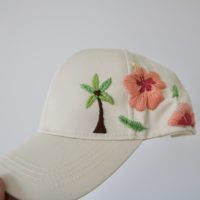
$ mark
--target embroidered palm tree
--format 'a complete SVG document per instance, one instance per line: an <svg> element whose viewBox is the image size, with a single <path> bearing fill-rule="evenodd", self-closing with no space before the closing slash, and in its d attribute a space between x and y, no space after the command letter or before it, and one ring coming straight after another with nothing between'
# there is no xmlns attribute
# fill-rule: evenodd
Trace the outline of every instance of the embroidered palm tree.
<svg viewBox="0 0 200 200"><path fill-rule="evenodd" d="M86 102L86 108L87 108L91 107L96 100L97 100L99 108L99 115L98 122L95 129L94 129L93 133L107 133L106 128L104 124L104 113L103 108L102 101L109 103L112 105L114 104L114 101L112 97L106 91L110 86L112 82L112 79L110 78L105 81L101 84L99 82L99 76L96 74L95 74L92 79L92 86L91 86L87 84L81 84L81 88L87 91L90 95L87 101Z"/></svg>

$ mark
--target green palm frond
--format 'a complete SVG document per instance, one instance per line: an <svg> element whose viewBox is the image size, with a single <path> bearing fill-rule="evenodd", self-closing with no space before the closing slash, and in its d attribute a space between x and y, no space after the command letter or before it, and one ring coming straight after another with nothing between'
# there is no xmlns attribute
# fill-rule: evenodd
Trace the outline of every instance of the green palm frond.
<svg viewBox="0 0 200 200"><path fill-rule="evenodd" d="M173 92L172 97L179 97L179 93L178 88L176 85L173 85L172 92L172 94Z"/></svg>
<svg viewBox="0 0 200 200"><path fill-rule="evenodd" d="M91 94L91 95L87 100L86 104L85 104L87 109L88 108L94 103L96 99L100 99L101 100L109 103L113 105L114 104L114 100L113 97L106 92L105 92L110 86L112 82L112 79L110 78L105 81L100 85L99 77L98 74L94 74L93 78L92 79L92 86L89 85L84 83L80 85L82 89L86 90L87 92Z"/></svg>
<svg viewBox="0 0 200 200"><path fill-rule="evenodd" d="M95 89L90 86L91 85L85 84L81 84L81 88L85 90L91 94L93 94L95 90Z"/></svg>
<svg viewBox="0 0 200 200"><path fill-rule="evenodd" d="M94 103L97 98L97 96L95 95L91 95L86 102L86 108L88 108Z"/></svg>
<svg viewBox="0 0 200 200"><path fill-rule="evenodd" d="M140 122L128 119L127 117L121 115L120 114L119 119L124 125L133 130L137 132L137 131L140 132L146 129Z"/></svg>
<svg viewBox="0 0 200 200"><path fill-rule="evenodd" d="M96 90L100 89L99 88L99 77L96 73L93 77L92 82L93 88Z"/></svg>
<svg viewBox="0 0 200 200"><path fill-rule="evenodd" d="M109 95L109 94L105 92L101 92L101 95L99 97L100 99L113 105L114 103L114 98L113 100L112 96Z"/></svg>
<svg viewBox="0 0 200 200"><path fill-rule="evenodd" d="M101 84L100 87L101 92L103 92L107 90L110 86L112 82L112 79L110 78L108 79Z"/></svg>

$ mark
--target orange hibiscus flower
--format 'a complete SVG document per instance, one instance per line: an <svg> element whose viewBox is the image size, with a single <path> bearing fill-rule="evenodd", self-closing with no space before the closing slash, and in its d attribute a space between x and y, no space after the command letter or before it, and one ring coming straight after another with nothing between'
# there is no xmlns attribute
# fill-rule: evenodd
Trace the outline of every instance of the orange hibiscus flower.
<svg viewBox="0 0 200 200"><path fill-rule="evenodd" d="M125 87L131 96L129 100L129 105L139 111L142 111L146 109L154 110L164 99L164 97L162 93L162 90L166 87L165 83L161 80L159 74L155 72L147 72L144 68L140 67L133 72L133 73L126 75L123 82Z"/></svg>
<svg viewBox="0 0 200 200"><path fill-rule="evenodd" d="M183 103L179 105L177 111L175 111L171 117L168 122L169 125L174 126L190 126L194 127L195 125L195 119L194 114L192 110L192 107L187 103Z"/></svg>

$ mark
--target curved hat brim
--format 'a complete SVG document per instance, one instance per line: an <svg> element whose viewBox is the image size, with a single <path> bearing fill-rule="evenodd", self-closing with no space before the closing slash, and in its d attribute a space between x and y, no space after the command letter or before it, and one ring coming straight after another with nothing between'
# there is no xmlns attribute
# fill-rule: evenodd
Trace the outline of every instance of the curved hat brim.
<svg viewBox="0 0 200 200"><path fill-rule="evenodd" d="M51 200L71 200L78 199L92 190L102 183L116 171L129 157L139 146L143 140L128 140L114 141L94 140L78 139L47 134L38 134L27 142L7 155L0 159L0 175L6 183L8 193L21 200L42 200L46 199Z"/></svg>

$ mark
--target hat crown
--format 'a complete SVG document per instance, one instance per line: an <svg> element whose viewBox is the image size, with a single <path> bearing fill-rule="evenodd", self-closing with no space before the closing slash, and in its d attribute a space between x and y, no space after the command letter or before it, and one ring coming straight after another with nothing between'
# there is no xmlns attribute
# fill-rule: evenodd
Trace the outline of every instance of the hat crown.
<svg viewBox="0 0 200 200"><path fill-rule="evenodd" d="M167 121L175 110L179 102L176 98L173 98L172 89L175 84L179 88L180 100L184 102L190 102L188 95L178 79L174 73L157 63L145 57L138 54L133 54L126 50L114 49L87 49L79 52L68 58L58 71L55 76L51 84L43 113L41 118L40 129L41 132L70 137L90 139L116 140L133 139L143 139L165 135L171 132L179 131L180 127L173 127L168 125ZM145 109L141 111L132 107L128 104L129 100L129 95L123 84L124 77L134 72L138 66L149 72L156 72L160 77L166 86L162 91L164 99L154 110ZM151 89L151 85L155 82L153 79L140 80L140 93ZM127 118L140 124L135 124L137 129L130 129L123 125L120 120L127 122ZM120 119L120 116L127 117ZM136 68L132 65L136 64Z"/></svg>

